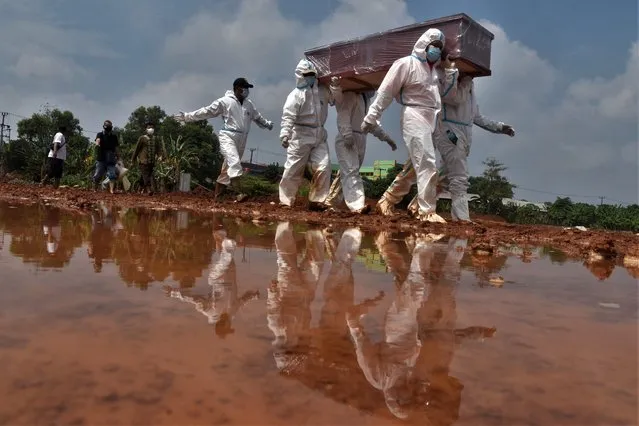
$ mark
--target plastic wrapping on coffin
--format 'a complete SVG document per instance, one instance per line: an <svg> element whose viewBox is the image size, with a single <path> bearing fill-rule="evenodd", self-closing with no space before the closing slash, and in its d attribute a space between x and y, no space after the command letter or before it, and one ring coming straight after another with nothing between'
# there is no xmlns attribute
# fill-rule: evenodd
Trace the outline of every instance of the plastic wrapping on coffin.
<svg viewBox="0 0 639 426"><path fill-rule="evenodd" d="M317 67L320 81L327 82L332 76L342 76L342 90L368 90L378 88L388 70L394 61L411 53L415 43L428 28L437 28L444 33L446 40L444 49L460 70L479 77L491 75L490 65L491 45L494 35L481 25L465 14L459 14L406 26L346 41L339 42L305 51L306 57Z"/></svg>

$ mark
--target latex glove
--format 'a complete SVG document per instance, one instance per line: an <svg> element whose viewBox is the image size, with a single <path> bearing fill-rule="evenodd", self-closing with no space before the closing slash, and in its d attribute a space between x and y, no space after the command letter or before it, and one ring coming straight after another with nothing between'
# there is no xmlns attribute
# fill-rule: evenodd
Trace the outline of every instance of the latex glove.
<svg viewBox="0 0 639 426"><path fill-rule="evenodd" d="M513 137L515 136L515 132L512 126L505 124L503 125L502 126L502 133L510 136Z"/></svg>
<svg viewBox="0 0 639 426"><path fill-rule="evenodd" d="M180 122L184 122L186 121L185 116L186 113L183 111L179 111L178 113L173 115L173 117L176 121Z"/></svg>
<svg viewBox="0 0 639 426"><path fill-rule="evenodd" d="M272 131L273 127L273 123L272 121L268 121L266 125L266 128L270 131Z"/></svg>
<svg viewBox="0 0 639 426"><path fill-rule="evenodd" d="M452 61L447 57L443 62L442 60L442 64L445 69L450 69L455 68L455 63L456 62Z"/></svg>
<svg viewBox="0 0 639 426"><path fill-rule="evenodd" d="M341 77L335 76L331 78L331 86L336 87L342 86L341 85Z"/></svg>
<svg viewBox="0 0 639 426"><path fill-rule="evenodd" d="M281 138L281 144L283 148L287 149L289 146L289 138L286 136L285 136Z"/></svg>
<svg viewBox="0 0 639 426"><path fill-rule="evenodd" d="M366 134L367 133L368 133L376 126L373 124L369 123L365 121L364 120L361 127L361 131Z"/></svg>
<svg viewBox="0 0 639 426"><path fill-rule="evenodd" d="M384 131L380 125L377 125L372 128L370 133L381 141L386 142L391 148L393 152L397 149L397 145L395 141Z"/></svg>

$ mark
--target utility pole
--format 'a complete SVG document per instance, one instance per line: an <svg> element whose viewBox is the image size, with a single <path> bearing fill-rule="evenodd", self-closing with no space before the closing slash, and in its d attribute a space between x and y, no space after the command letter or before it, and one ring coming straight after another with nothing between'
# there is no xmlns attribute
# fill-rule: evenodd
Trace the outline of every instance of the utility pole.
<svg viewBox="0 0 639 426"><path fill-rule="evenodd" d="M253 164L253 152L257 149L255 148L250 148L250 164Z"/></svg>
<svg viewBox="0 0 639 426"><path fill-rule="evenodd" d="M0 112L1 116L0 133L0 146L3 146L4 144L4 133L5 127L10 127L5 125L5 117L9 114L6 112Z"/></svg>
<svg viewBox="0 0 639 426"><path fill-rule="evenodd" d="M604 201L604 199L607 197L603 196L599 196L598 198L600 198L600 205L603 205Z"/></svg>

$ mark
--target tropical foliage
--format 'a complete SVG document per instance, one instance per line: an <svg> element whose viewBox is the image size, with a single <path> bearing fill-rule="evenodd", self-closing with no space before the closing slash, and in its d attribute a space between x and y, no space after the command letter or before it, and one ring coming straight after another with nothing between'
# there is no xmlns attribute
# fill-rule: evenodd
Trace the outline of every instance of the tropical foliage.
<svg viewBox="0 0 639 426"><path fill-rule="evenodd" d="M181 124L170 117L158 106L141 106L132 112L124 126L115 129L120 139L120 152L126 167L130 168L129 179L133 184L133 190L137 189L139 170L130 161L138 139L143 134L147 120L156 124L156 136L160 142L162 159L156 166L156 177L160 191L172 191L177 189L181 172L190 173L194 184L211 188L222 165L218 139L211 126L204 121L195 123ZM559 198L553 203L548 203L542 208L532 204L519 207L502 203L504 198L512 198L516 187L503 174L508 168L494 158L488 158L484 163L485 169L482 175L471 177L469 191L480 196L479 200L471 202L471 210L476 214L498 215L510 222L524 224L543 224L563 226L575 226L639 232L639 205L624 206L603 204L598 206L582 203L576 203L568 198ZM18 137L5 146L0 158L0 170L7 171L29 182L39 181L44 169L49 146L58 127L64 124L70 131L68 155L62 184L73 186L83 186L89 182L95 163L95 147L92 142L95 136L87 137L77 118L70 112L46 107L29 117L17 123ZM282 168L277 165L270 165L260 177L249 175L244 183L246 192L254 196L275 195ZM379 199L400 171L402 166L396 166L384 179L372 180L364 179L366 198ZM438 210L445 211L450 210L450 201L439 200ZM398 207L405 207L415 193L414 188ZM300 195L308 194L308 186L305 182L300 189Z"/></svg>

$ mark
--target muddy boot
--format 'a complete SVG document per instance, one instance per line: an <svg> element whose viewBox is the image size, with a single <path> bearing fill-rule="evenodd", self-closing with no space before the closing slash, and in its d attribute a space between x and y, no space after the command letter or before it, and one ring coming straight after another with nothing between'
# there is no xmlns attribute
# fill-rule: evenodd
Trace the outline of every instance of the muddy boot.
<svg viewBox="0 0 639 426"><path fill-rule="evenodd" d="M240 175L239 177L233 178L231 180L231 187L236 194L235 198L235 202L240 203L245 201L249 198L247 194L243 192L242 184L241 180L242 178Z"/></svg>
<svg viewBox="0 0 639 426"><path fill-rule="evenodd" d="M385 216L393 216L395 213L394 205L392 204L386 199L382 197L378 202L376 206L376 210L381 214Z"/></svg>
<svg viewBox="0 0 639 426"><path fill-rule="evenodd" d="M428 214L420 214L420 216L419 220L423 222L436 223L440 223L445 224L446 220L444 219L436 213L430 213Z"/></svg>
<svg viewBox="0 0 639 426"><path fill-rule="evenodd" d="M370 213L371 211L371 206L369 205L365 205L363 208L357 211L354 212L357 214L362 215L366 215Z"/></svg>
<svg viewBox="0 0 639 426"><path fill-rule="evenodd" d="M328 208L328 206L322 203L316 202L309 202L308 207L308 208L310 211L321 212L326 211Z"/></svg>
<svg viewBox="0 0 639 426"><path fill-rule="evenodd" d="M221 198L224 194L225 193L227 188L226 185L216 182L215 186L214 199L215 200L221 199Z"/></svg>
<svg viewBox="0 0 639 426"><path fill-rule="evenodd" d="M417 198L417 196L415 196L411 201L407 209L410 214L415 217L419 217L419 206Z"/></svg>

